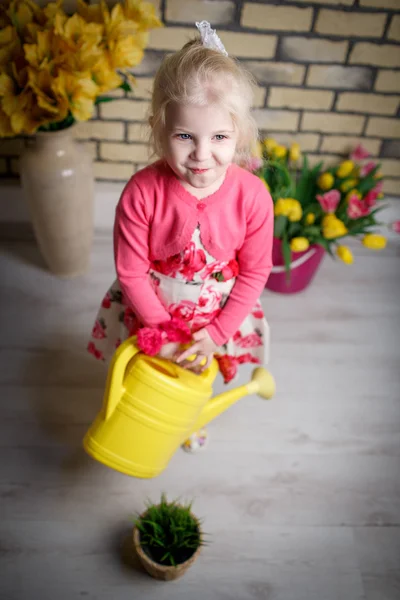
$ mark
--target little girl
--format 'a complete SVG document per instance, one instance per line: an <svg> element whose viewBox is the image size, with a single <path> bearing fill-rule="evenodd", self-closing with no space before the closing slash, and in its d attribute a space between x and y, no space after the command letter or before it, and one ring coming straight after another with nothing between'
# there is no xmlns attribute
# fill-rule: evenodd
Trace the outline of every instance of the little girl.
<svg viewBox="0 0 400 600"><path fill-rule="evenodd" d="M249 156L257 138L257 129L250 113L253 96L252 78L226 52L219 38L207 22L195 23L202 37L189 42L179 51L165 58L155 78L149 123L153 148L160 159L135 174L126 185L117 206L114 228L114 250L117 278L104 297L87 348L96 358L108 361L122 340L133 335L162 331L165 343L157 353L195 371L207 368L214 354L226 383L232 380L240 363L266 363L268 359L269 331L259 300L272 266L273 206L271 197L262 181L239 165ZM191 437L182 447L190 451L203 446L207 438L203 429ZM180 353L177 331L186 328L192 338L190 349ZM187 360L190 355L196 355L193 362Z"/></svg>

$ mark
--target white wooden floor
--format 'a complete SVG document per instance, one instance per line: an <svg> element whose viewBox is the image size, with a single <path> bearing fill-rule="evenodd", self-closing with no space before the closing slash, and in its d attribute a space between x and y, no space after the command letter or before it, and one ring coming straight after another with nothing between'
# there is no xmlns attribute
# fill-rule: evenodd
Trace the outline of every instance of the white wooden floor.
<svg viewBox="0 0 400 600"><path fill-rule="evenodd" d="M8 242L3 248L0 317L1 455L0 596L1 600L137 600L353 600L399 600L400 589L400 238L393 235L387 248L379 254L357 247L356 262L351 268L326 258L313 285L301 295L284 297L265 292L262 300L271 325L273 339L271 368L279 391L270 403L254 398L244 399L210 425L210 445L204 453L192 457L179 450L167 470L156 480L137 480L112 471L88 458L81 448L82 437L101 404L105 374L102 366L85 353L86 341L99 301L114 275L110 234L96 239L90 274L68 282L51 277L44 269L33 242ZM147 576L132 558L130 539L133 515L142 508L147 497L156 502L163 490L172 498L194 499L194 510L202 519L212 541L190 572L178 582L159 583Z"/></svg>

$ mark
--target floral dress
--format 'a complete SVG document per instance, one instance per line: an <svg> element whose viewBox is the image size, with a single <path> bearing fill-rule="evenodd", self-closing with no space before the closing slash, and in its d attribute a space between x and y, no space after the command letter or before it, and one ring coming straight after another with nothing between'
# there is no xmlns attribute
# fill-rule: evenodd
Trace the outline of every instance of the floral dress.
<svg viewBox="0 0 400 600"><path fill-rule="evenodd" d="M196 331L208 325L220 312L228 298L235 282L239 267L237 261L218 261L209 254L201 243L199 226L194 232L191 240L183 251L163 261L155 261L151 264L150 275L154 290L171 316L180 318L187 322L192 332ZM133 310L125 302L117 279L106 293L96 319L87 350L99 360L109 361L120 343L137 332L142 325ZM222 375L226 384L235 377L239 364L247 363L264 364L268 363L269 343L269 328L260 303L257 302L238 330L228 342L220 348L216 357Z"/></svg>

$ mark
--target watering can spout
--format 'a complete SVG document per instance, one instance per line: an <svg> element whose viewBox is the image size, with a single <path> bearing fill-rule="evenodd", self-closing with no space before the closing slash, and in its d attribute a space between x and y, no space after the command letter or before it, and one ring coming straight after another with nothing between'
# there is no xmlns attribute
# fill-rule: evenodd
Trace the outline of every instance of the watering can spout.
<svg viewBox="0 0 400 600"><path fill-rule="evenodd" d="M208 401L192 428L193 432L197 431L224 411L230 406L247 395L256 394L265 399L269 399L273 397L275 393L275 382L273 376L264 368L258 367L253 371L251 381L246 384L220 394Z"/></svg>

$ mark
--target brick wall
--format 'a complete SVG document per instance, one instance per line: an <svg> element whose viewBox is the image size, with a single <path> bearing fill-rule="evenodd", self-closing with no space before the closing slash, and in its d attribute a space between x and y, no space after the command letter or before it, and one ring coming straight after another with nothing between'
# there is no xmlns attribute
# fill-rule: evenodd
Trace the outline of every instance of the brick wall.
<svg viewBox="0 0 400 600"><path fill-rule="evenodd" d="M216 28L229 53L238 57L255 75L259 84L254 111L262 135L272 135L284 143L295 139L309 155L312 163L324 158L328 164L345 155L359 141L382 163L386 193L400 195L400 20L400 0L285 0L281 1L201 0L152 0L166 27L152 32L143 63L134 72L138 82L133 96L118 91L115 102L100 105L92 121L78 125L76 136L87 145L94 158L95 175L98 180L126 181L134 171L147 163L146 120L153 76L164 54L180 48L195 32L194 21L208 19ZM5 177L18 176L18 156L23 140L0 140L0 173Z"/></svg>

